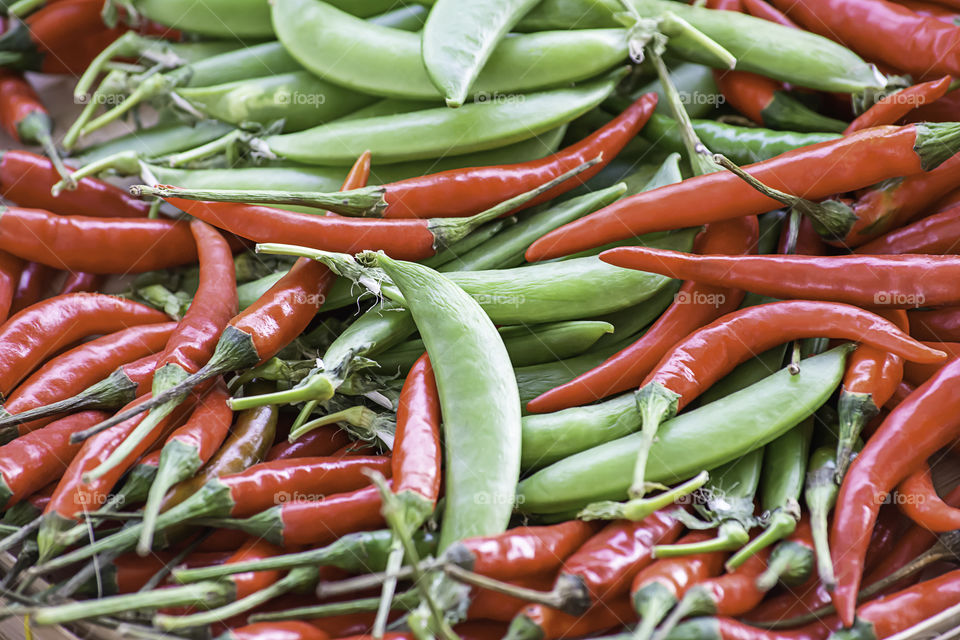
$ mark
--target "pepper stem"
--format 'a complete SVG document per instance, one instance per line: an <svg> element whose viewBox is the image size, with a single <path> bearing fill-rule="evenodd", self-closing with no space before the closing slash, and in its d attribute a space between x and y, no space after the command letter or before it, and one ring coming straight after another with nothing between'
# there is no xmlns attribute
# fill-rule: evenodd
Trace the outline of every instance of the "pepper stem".
<svg viewBox="0 0 960 640"><path fill-rule="evenodd" d="M733 571L758 552L790 535L796 530L797 520L792 514L783 509L777 509L771 515L770 520L763 532L755 537L724 563L728 573Z"/></svg>
<svg viewBox="0 0 960 640"><path fill-rule="evenodd" d="M81 96L75 96L75 102L84 104L84 108L76 120L71 124L62 141L63 147L68 150L73 148L81 136L85 126L94 115L101 104L108 102L107 97L117 95L126 91L128 76L123 70L111 70L91 97L86 96L86 90Z"/></svg>
<svg viewBox="0 0 960 640"><path fill-rule="evenodd" d="M810 218L816 231L822 236L827 239L835 240L844 238L851 229L858 219L856 215L850 206L838 200L826 200L818 203L807 199L792 195L770 187L764 184L752 176L721 154L714 154L713 158L716 163L730 171L745 181L753 188L767 197L778 201L797 210L802 214Z"/></svg>
<svg viewBox="0 0 960 640"><path fill-rule="evenodd" d="M116 39L99 53L91 62L80 77L74 89L74 100L79 103L84 102L95 80L103 71L107 63L115 57L130 58L137 57L148 39L133 31L128 31Z"/></svg>
<svg viewBox="0 0 960 640"><path fill-rule="evenodd" d="M203 464L196 446L185 443L179 440L173 440L163 446L160 460L143 509L142 531L137 548L137 553L143 557L150 553L163 499L169 489L178 482L191 478Z"/></svg>
<svg viewBox="0 0 960 640"><path fill-rule="evenodd" d="M242 130L236 129L219 138L206 143L192 149L166 156L165 161L168 166L176 168L223 152L250 135Z"/></svg>
<svg viewBox="0 0 960 640"><path fill-rule="evenodd" d="M365 406L360 405L333 413L311 421L303 425L299 428L291 431L288 437L289 442L293 442L311 431L321 427L339 422L346 422L355 427L367 431L371 429L378 415Z"/></svg>
<svg viewBox="0 0 960 640"><path fill-rule="evenodd" d="M757 588L765 592L772 589L781 582L788 586L793 586L803 583L810 576L814 559L812 550L799 542L788 540L777 546L771 554L765 571L758 576L755 582Z"/></svg>
<svg viewBox="0 0 960 640"><path fill-rule="evenodd" d="M652 640L665 640L680 621L691 615L706 615L714 612L716 608L709 591L696 584L685 593L682 599L657 629Z"/></svg>
<svg viewBox="0 0 960 640"><path fill-rule="evenodd" d="M114 170L125 175L132 175L140 172L140 162L138 154L133 151L123 151L105 157L90 163L71 173L68 178L75 183L87 177L96 176L108 170ZM52 192L55 196L64 188L68 188L64 179L52 186Z"/></svg>
<svg viewBox="0 0 960 640"><path fill-rule="evenodd" d="M673 391L668 389L658 382L652 382L643 386L636 394L636 403L642 419L641 440L634 468L633 482L627 494L634 499L641 499L648 488L645 479L646 466L650 450L654 442L661 423L676 414L680 395Z"/></svg>
<svg viewBox="0 0 960 640"><path fill-rule="evenodd" d="M749 540L749 535L743 524L735 520L726 520L720 524L717 535L713 539L683 544L657 545L653 548L653 554L655 558L662 558L679 557L696 554L707 553L718 551L735 551L744 546Z"/></svg>
<svg viewBox="0 0 960 640"><path fill-rule="evenodd" d="M640 621L633 634L633 640L650 640L662 620L677 603L676 597L672 591L659 582L652 582L639 590L634 597L634 603L635 609L639 615Z"/></svg>
<svg viewBox="0 0 960 640"><path fill-rule="evenodd" d="M156 73L141 80L134 90L120 103L83 126L80 132L81 137L87 135L116 121L142 102L156 96L166 94L176 86L176 80L160 73Z"/></svg>
<svg viewBox="0 0 960 640"><path fill-rule="evenodd" d="M404 550L402 542L398 536L394 536L392 541L385 572L386 578L383 583L380 596L377 602L375 618L371 633L374 640L382 640L385 634L389 615L394 605L396 587L398 580L397 575L402 566L404 555Z"/></svg>
<svg viewBox="0 0 960 640"><path fill-rule="evenodd" d="M247 619L249 623L291 620L307 620L326 617L345 615L375 611L381 601L379 596L349 601L301 607L278 612L260 613L252 615ZM419 592L414 588L398 595L391 600L390 605L391 610L399 610L408 611L414 609L419 604Z"/></svg>
<svg viewBox="0 0 960 640"><path fill-rule="evenodd" d="M702 471L698 475L682 484L649 498L634 499L623 503L619 502L605 501L590 504L577 514L577 518L588 521L597 519L610 520L625 519L635 521L640 521L656 511L672 504L677 500L690 494L705 485L709 478L708 471Z"/></svg>
<svg viewBox="0 0 960 640"><path fill-rule="evenodd" d="M245 410L266 405L282 405L308 401L324 402L333 397L335 389L328 376L321 374L312 376L297 386L286 390L252 396L234 397L228 400L229 407L235 411Z"/></svg>

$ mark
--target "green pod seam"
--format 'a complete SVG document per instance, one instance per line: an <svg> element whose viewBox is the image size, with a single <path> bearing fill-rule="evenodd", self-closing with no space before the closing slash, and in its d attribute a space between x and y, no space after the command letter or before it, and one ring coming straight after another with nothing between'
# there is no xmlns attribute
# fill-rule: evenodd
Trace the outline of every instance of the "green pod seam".
<svg viewBox="0 0 960 640"><path fill-rule="evenodd" d="M146 17L159 23L194 33L211 36L236 38L251 37L270 37L274 33L270 23L269 4L268 0L206 0L202 2L171 2L167 0L134 0L131 4L140 13Z"/></svg>
<svg viewBox="0 0 960 640"><path fill-rule="evenodd" d="M421 36L359 20L321 0L277 0L273 5L272 15L278 38L301 64L321 77L346 87L373 95L404 98L442 98L430 78L421 57ZM592 77L624 61L627 55L626 32L620 28L599 30L557 31L506 37L490 55L472 88L472 96L498 101L510 94L558 86Z"/></svg>
<svg viewBox="0 0 960 640"><path fill-rule="evenodd" d="M519 396L508 354L493 324L473 298L444 276L422 265L393 260L381 254L361 253L361 260L379 265L402 291L426 346L436 378L443 420L445 448L445 503L438 552L463 538L500 533L505 530L513 510L519 469L521 429Z"/></svg>
<svg viewBox="0 0 960 640"><path fill-rule="evenodd" d="M810 415L826 401L842 379L845 362L853 345L843 345L820 355L807 359L797 375L783 369L744 389L667 421L661 426L648 463L646 477L651 482L677 482L691 477L703 469L716 467L768 443ZM568 511L601 500L623 500L627 495L641 434L635 433L566 458L534 474L521 482L518 488L518 501L525 512L540 513Z"/></svg>
<svg viewBox="0 0 960 640"><path fill-rule="evenodd" d="M271 151L284 158L309 164L330 165L347 165L369 149L375 163L390 163L483 151L522 141L565 124L600 103L612 90L623 74L622 70L576 87L528 94L509 100L476 102L454 110L441 107L391 116L377 117L331 123L296 133L270 136L264 139Z"/></svg>

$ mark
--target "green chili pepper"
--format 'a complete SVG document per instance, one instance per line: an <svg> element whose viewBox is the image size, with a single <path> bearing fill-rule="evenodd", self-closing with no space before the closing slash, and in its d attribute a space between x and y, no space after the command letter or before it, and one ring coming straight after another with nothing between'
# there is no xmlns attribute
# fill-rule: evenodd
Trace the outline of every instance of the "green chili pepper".
<svg viewBox="0 0 960 640"><path fill-rule="evenodd" d="M840 381L851 345L844 345L805 361L799 374L792 375L786 368L742 390L669 420L662 425L648 463L647 478L654 482L677 482L691 477L704 468L712 468L730 461L775 439L810 415L827 400ZM593 501L624 499L627 495L641 435L637 433L592 448L564 459L534 474L521 482L518 488L518 499L523 510L533 513L555 513L579 508Z"/></svg>
<svg viewBox="0 0 960 640"><path fill-rule="evenodd" d="M503 343L492 322L473 298L446 277L422 265L392 260L384 255L367 252L360 255L360 261L382 268L401 290L424 340L436 378L443 420L446 465L445 482L445 504L438 549L442 550L454 542L472 536L496 534L505 530L513 510L520 455L520 403L512 367Z"/></svg>
<svg viewBox="0 0 960 640"><path fill-rule="evenodd" d="M763 463L762 498L764 531L726 562L728 570L733 571L754 554L793 533L801 514L799 500L803 487L813 429L813 418L811 417L766 446Z"/></svg>
<svg viewBox="0 0 960 640"><path fill-rule="evenodd" d="M339 85L369 94L403 98L441 98L441 94L431 81L423 62L420 36L359 20L319 0L279 0L273 4L273 18L278 38L301 64L318 75ZM473 87L473 95L493 100L505 95L566 84L595 76L625 60L627 53L625 31L620 29L536 33L505 38L489 57Z"/></svg>
<svg viewBox="0 0 960 640"><path fill-rule="evenodd" d="M445 154L455 155L490 149L525 140L566 123L598 104L608 95L623 73L618 71L602 79L585 83L579 87L534 93L501 103L494 101L472 103L454 111L443 107L398 115L331 123L296 133L270 136L264 140L272 151L282 157L299 162L324 165L347 165L366 150L371 150L375 161L388 163L439 157Z"/></svg>
<svg viewBox="0 0 960 640"><path fill-rule="evenodd" d="M499 331L509 354L514 367L522 367L574 356L587 351L603 334L613 334L614 326L608 322L584 320L553 323L541 325L517 325L499 328ZM405 375L424 351L423 341L415 340L403 343L376 358L381 370L388 372L398 371Z"/></svg>
<svg viewBox="0 0 960 640"><path fill-rule="evenodd" d="M850 50L832 41L807 31L787 27L737 12L719 11L662 0L630 0L641 16L648 18L659 18L666 13L671 13L684 20L731 53L736 59L736 69L753 72L796 85L826 91L854 93L885 86L885 80L875 69ZM706 64L713 62L713 58L705 55L702 48L681 37L671 39L667 47L689 60Z"/></svg>
<svg viewBox="0 0 960 640"><path fill-rule="evenodd" d="M756 127L741 127L722 123L711 120L694 120L693 125L694 130L705 146L713 152L723 154L739 164L747 164L762 161L798 148L839 138L839 134L829 133L801 133L786 131L777 131ZM644 137L673 151L683 151L683 144L679 127L674 119L655 113L641 132Z"/></svg>

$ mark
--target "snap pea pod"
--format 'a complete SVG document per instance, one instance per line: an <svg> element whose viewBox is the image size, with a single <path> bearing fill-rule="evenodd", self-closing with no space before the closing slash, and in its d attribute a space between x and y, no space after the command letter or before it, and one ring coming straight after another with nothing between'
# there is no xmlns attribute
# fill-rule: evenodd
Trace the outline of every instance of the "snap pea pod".
<svg viewBox="0 0 960 640"><path fill-rule="evenodd" d="M115 138L105 142L79 149L72 155L71 163L82 166L110 157L122 152L130 152L137 157L152 158L166 155L205 144L219 138L228 133L231 129L228 125L211 120L203 120L194 124L164 123Z"/></svg>
<svg viewBox="0 0 960 640"><path fill-rule="evenodd" d="M614 333L614 325L600 321L583 320L552 323L541 325L518 325L501 327L499 331L514 367L528 366L579 355L592 347L601 336ZM405 375L424 351L424 346L422 340L412 340L397 346L382 354L376 358L381 370L388 372L398 371Z"/></svg>
<svg viewBox="0 0 960 640"><path fill-rule="evenodd" d="M393 98L383 98L363 108L357 110L340 118L341 121L346 121L374 117L393 115L423 110L440 106L439 100L413 100Z"/></svg>
<svg viewBox="0 0 960 640"><path fill-rule="evenodd" d="M728 570L734 570L759 551L787 537L795 531L801 514L799 500L803 489L814 423L812 416L766 446L764 454L761 495L764 512L762 522L764 530L727 561Z"/></svg>
<svg viewBox="0 0 960 640"><path fill-rule="evenodd" d="M418 35L388 28L355 18L320 0L279 0L273 3L273 18L278 38L301 64L321 77L346 87L373 95L404 98L442 98L427 73L421 54L421 39ZM593 77L625 60L627 53L625 31L621 29L546 32L506 37L491 54L472 88L473 95L492 99L509 94L557 86Z"/></svg>
<svg viewBox="0 0 960 640"><path fill-rule="evenodd" d="M693 128L704 145L713 152L722 154L730 158L737 164L747 164L762 161L798 148L840 138L838 133L803 133L787 131L778 131L757 127L742 127L709 120L693 120ZM655 113L648 122L642 133L645 138L672 151L680 152L684 149L680 128L674 119Z"/></svg>
<svg viewBox="0 0 960 640"><path fill-rule="evenodd" d="M467 270L459 258L470 252L475 248L486 243L501 232L506 227L511 226L516 223L516 217L511 217L491 222L483 226L463 239L447 246L441 250L434 256L422 261L420 263L442 272Z"/></svg>
<svg viewBox="0 0 960 640"><path fill-rule="evenodd" d="M683 100L684 109L691 118L702 118L715 111L723 99L715 83L712 69L706 65L691 63L681 63L670 69L670 78ZM605 101L604 106L618 113L641 95L652 92L658 94L658 101L655 113L665 116L671 116L671 109L664 89L658 78L625 95L616 92Z"/></svg>
<svg viewBox="0 0 960 640"><path fill-rule="evenodd" d="M534 8L523 17L516 27L517 31L540 31L558 29L579 29L602 28L620 26L614 16L623 10L618 0L542 0Z"/></svg>
<svg viewBox="0 0 960 640"><path fill-rule="evenodd" d="M446 466L445 481L445 503L438 552L463 538L500 533L506 529L513 509L520 455L520 403L512 366L502 341L493 324L473 298L444 276L422 265L392 260L384 255L368 252L360 255L361 262L381 267L402 291L424 341L434 370L443 418Z"/></svg>
<svg viewBox="0 0 960 640"><path fill-rule="evenodd" d="M456 108L463 105L473 84L495 48L511 28L536 4L538 0L500 0L493 2L482 0L437 0L430 12L422 34L422 58L428 75L436 88L444 96L447 106Z"/></svg>
<svg viewBox="0 0 960 640"><path fill-rule="evenodd" d="M371 22L385 27L407 31L419 31L425 23L427 12L422 6L414 5L400 7L369 18ZM394 2L390 6L394 6L398 3Z"/></svg>
<svg viewBox="0 0 960 640"><path fill-rule="evenodd" d="M662 0L629 0L643 18L658 18L666 12L673 13L719 44L736 58L736 69L753 72L796 85L820 90L847 93L859 93L869 89L883 88L887 82L876 69L847 48L810 32L787 27L737 12L719 11ZM670 39L669 48L691 61L710 65L715 59L705 54L703 47L679 37Z"/></svg>
<svg viewBox="0 0 960 640"><path fill-rule="evenodd" d="M232 124L255 123L265 125L282 119L284 132L295 132L329 122L374 102L374 97L352 91L327 82L306 71L295 71L287 73L203 87L192 87L177 89L175 93L186 100L202 113L218 120Z"/></svg>
<svg viewBox="0 0 960 640"><path fill-rule="evenodd" d="M717 533L715 537L703 541L654 546L653 552L655 557L662 558L686 556L707 552L739 549L749 541L749 531L755 523L754 513L754 497L759 484L763 459L763 448L757 448L719 467L710 470L708 483L703 487L704 502L695 505L696 510L709 520L704 524L690 523L691 528L717 526Z"/></svg>
<svg viewBox="0 0 960 640"><path fill-rule="evenodd" d="M366 150L371 150L375 162L388 163L456 155L495 148L528 139L566 123L600 103L612 90L624 73L620 70L601 79L587 82L577 87L527 94L521 99L499 103L494 101L472 103L455 110L442 107L403 114L331 123L296 133L268 136L265 141L271 151L284 158L309 164L332 165L348 164Z"/></svg>
<svg viewBox="0 0 960 640"><path fill-rule="evenodd" d="M651 452L646 475L648 480L656 482L677 482L691 477L704 468L712 468L730 461L775 439L810 415L827 400L840 382L851 345L844 345L805 360L798 375L783 369L742 390L674 418L663 424ZM521 482L518 488L518 499L522 510L532 513L553 513L566 512L599 500L621 500L626 498L638 449L643 437L637 432L566 458L539 471Z"/></svg>

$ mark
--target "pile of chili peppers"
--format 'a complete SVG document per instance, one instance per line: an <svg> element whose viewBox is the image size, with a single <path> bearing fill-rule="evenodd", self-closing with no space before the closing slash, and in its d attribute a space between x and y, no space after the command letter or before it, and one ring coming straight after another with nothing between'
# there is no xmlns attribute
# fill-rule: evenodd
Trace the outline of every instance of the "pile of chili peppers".
<svg viewBox="0 0 960 640"><path fill-rule="evenodd" d="M0 122L9 138L0 154L0 448L0 609L27 625L81 627L89 636L250 640L411 639L874 640L925 628L933 615L960 621L960 491L955 481L960 431L960 2L903 0L435 0L405 3L394 0L6 0L0 9ZM71 77L77 118L57 129L37 90L42 74Z"/></svg>

